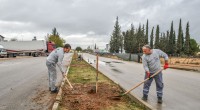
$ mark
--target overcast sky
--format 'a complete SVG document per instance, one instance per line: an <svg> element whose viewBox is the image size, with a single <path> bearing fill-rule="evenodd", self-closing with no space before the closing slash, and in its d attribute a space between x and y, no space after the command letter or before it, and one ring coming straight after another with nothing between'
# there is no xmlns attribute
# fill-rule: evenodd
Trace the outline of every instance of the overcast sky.
<svg viewBox="0 0 200 110"><path fill-rule="evenodd" d="M149 32L153 26L160 25L161 32L165 32L170 29L170 25L172 20L174 21L174 27L177 33L178 31L178 27L179 19L182 18L182 26L185 33L186 24L188 20L190 24L190 32L191 38L196 39L200 44L200 21L199 23L200 15L200 0L0 0L0 35L3 35L8 40L11 38L17 38L20 40L32 40L33 36L37 36L38 39L44 39L47 33L51 33L53 27L56 27L61 36L62 37L75 48L77 46L81 46L84 48L95 43L101 48L105 48L105 44L109 43L111 33L112 33L114 24L117 16L119 16L119 22L121 26L121 30L124 31L129 28L132 22L138 28L139 23L146 24L146 20L149 19Z"/></svg>

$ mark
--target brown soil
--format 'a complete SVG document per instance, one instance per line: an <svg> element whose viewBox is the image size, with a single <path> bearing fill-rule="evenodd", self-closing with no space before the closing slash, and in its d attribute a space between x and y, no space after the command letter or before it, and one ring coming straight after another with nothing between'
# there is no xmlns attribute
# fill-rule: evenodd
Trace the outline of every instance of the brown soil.
<svg viewBox="0 0 200 110"><path fill-rule="evenodd" d="M70 110L99 110L104 108L108 108L111 106L117 106L117 104L122 103L127 103L127 97L122 97L121 100L111 100L107 97L110 96L115 96L120 94L120 92L122 92L118 87L103 83L99 83L101 84L98 84L98 92L96 93L92 91L91 91L95 85L93 84L74 84L73 86L75 87L74 90L70 90L70 88L64 88L64 95L63 100L61 104L61 106L67 107Z"/></svg>
<svg viewBox="0 0 200 110"><path fill-rule="evenodd" d="M169 67L171 68L184 70L199 71L200 71L200 58L182 58L174 57L170 57L169 60ZM161 62L164 63L164 59L162 57Z"/></svg>

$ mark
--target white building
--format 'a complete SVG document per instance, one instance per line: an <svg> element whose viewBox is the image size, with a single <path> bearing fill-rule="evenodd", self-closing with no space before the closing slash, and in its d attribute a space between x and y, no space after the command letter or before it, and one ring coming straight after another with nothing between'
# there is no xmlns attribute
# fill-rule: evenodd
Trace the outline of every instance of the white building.
<svg viewBox="0 0 200 110"><path fill-rule="evenodd" d="M109 52L110 48L110 44L106 44L106 51Z"/></svg>

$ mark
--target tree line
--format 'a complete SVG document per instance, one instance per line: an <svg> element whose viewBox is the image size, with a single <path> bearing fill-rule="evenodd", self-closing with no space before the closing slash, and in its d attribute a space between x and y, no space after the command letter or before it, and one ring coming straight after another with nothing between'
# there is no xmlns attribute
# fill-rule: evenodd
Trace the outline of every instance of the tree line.
<svg viewBox="0 0 200 110"><path fill-rule="evenodd" d="M195 39L191 39L189 29L189 22L187 22L186 26L186 30L185 35L182 28L182 23L181 18L179 24L178 33L177 36L173 25L173 21L172 20L170 29L165 32L160 32L160 27L158 24L155 28L157 29L154 29L154 27L152 27L150 35L149 34L149 23L148 18L145 26L144 23L142 26L140 23L138 28L136 28L132 23L129 30L121 32L121 28L119 24L118 17L117 17L111 37L110 42L110 52L113 53L121 53L124 49L126 53L142 53L142 46L148 44L153 48L162 50L168 54L175 55L193 55L197 52L199 51L199 47Z"/></svg>

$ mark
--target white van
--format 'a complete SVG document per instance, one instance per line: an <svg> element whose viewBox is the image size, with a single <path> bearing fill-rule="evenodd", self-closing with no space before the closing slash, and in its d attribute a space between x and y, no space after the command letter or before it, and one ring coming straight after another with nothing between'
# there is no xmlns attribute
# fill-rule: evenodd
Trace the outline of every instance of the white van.
<svg viewBox="0 0 200 110"><path fill-rule="evenodd" d="M3 46L1 44L0 47L0 58L5 57L7 57L7 53Z"/></svg>

